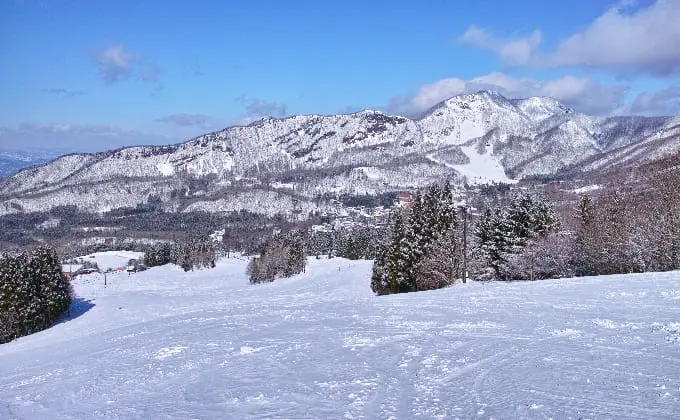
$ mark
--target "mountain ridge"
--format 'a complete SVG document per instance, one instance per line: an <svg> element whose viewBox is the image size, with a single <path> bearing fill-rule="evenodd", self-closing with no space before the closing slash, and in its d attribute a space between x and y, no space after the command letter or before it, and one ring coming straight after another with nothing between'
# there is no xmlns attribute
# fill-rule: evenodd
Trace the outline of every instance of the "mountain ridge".
<svg viewBox="0 0 680 420"><path fill-rule="evenodd" d="M534 175L549 175L587 161L590 165L616 150L640 143L653 147L652 136L677 135L672 117L594 117L579 113L548 96L509 100L496 92L486 90L471 94L458 95L438 103L417 119L391 115L375 110L364 110L353 113L328 115L308 114L281 118L267 117L246 125L236 125L201 135L184 142L163 146L133 146L104 152L66 155L45 164L22 170L0 181L0 215L75 202L84 210L98 212L113 208L139 205L158 195L169 211L182 211L184 205L177 197L192 198L192 206L200 196L206 201L239 199L240 189L288 194L291 190L311 202L315 197L328 193L371 194L412 189L446 178L457 184L515 180ZM500 166L505 175L497 171L490 178L483 164L470 166L470 157L493 167ZM198 192L186 186L200 181L207 184ZM106 187L118 199L106 199ZM98 205L93 190L105 204Z"/></svg>

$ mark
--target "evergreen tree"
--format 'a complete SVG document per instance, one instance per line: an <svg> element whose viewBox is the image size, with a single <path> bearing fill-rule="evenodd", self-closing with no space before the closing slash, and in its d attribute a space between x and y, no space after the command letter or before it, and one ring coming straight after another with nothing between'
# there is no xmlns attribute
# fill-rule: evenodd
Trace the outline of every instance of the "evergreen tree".
<svg viewBox="0 0 680 420"><path fill-rule="evenodd" d="M379 295L387 294L391 292L389 266L388 267L389 259L389 249L383 245L381 246L372 268L371 283L371 288L373 292Z"/></svg>
<svg viewBox="0 0 680 420"><path fill-rule="evenodd" d="M305 266L306 254L304 236L298 231L291 231L274 235L267 240L260 250L259 255L251 260L248 266L247 271L251 283L271 282L280 277L288 277L302 272Z"/></svg>
<svg viewBox="0 0 680 420"><path fill-rule="evenodd" d="M595 260L598 258L595 251L594 247L596 240L595 217L594 206L591 199L588 195L583 195L574 216L578 222L574 247L574 251L572 257L572 265L577 275L591 275L596 273L596 268L597 264Z"/></svg>
<svg viewBox="0 0 680 420"><path fill-rule="evenodd" d="M424 202L423 197L417 192L413 198L408 220L404 227L404 235L397 247L395 257L399 259L401 266L401 270L399 278L400 285L399 290L410 291L417 291L415 279L415 267L426 252L427 245L431 242L433 233L430 225L432 222L426 218L425 208L428 203Z"/></svg>
<svg viewBox="0 0 680 420"><path fill-rule="evenodd" d="M443 246L456 252L457 248L454 243L455 235L454 231L457 224L455 207L450 187L447 182L443 188L435 184L430 186L424 194L417 192L413 195L410 208L396 212L391 222L389 244L382 248L375 261L371 283L373 291L379 294L408 292L431 288L437 284L443 284L440 280L430 281L432 271L426 266L428 261L439 264L443 263L441 256L448 253L441 252ZM432 258L435 251L438 257Z"/></svg>
<svg viewBox="0 0 680 420"><path fill-rule="evenodd" d="M72 292L71 287L61 269L61 263L54 250L47 247L40 247L30 254L22 253L13 256L7 255L0 256L0 319L3 325L0 329L0 342L9 341L17 337L39 331L52 325L70 307Z"/></svg>
<svg viewBox="0 0 680 420"><path fill-rule="evenodd" d="M406 228L401 213L397 212L394 217L391 232L391 243L387 252L386 261L386 269L388 277L389 293L400 293L408 291L406 272L409 260L406 257L404 252L407 248L403 245L406 241Z"/></svg>
<svg viewBox="0 0 680 420"><path fill-rule="evenodd" d="M438 223L437 230L440 232L445 232L452 228L457 226L457 214L452 192L451 191L449 182L447 180L441 191L440 200L440 207L437 213L438 215Z"/></svg>
<svg viewBox="0 0 680 420"><path fill-rule="evenodd" d="M60 261L55 250L47 247L39 247L33 254L32 258L38 261L41 291L41 298L44 303L42 316L45 321L43 327L45 328L51 325L70 307L72 291L70 284L63 273Z"/></svg>
<svg viewBox="0 0 680 420"><path fill-rule="evenodd" d="M494 211L488 208L477 224L475 231L478 244L475 254L477 260L475 264L480 272L475 274L483 278L488 278L490 273L485 272L484 266L490 268L493 272L491 277L496 279L509 278L510 276L507 270L508 259L514 254L521 252L531 238L543 237L556 228L559 222L554 209L547 200L537 197L533 197L523 192L512 197L510 203L504 208L497 207Z"/></svg>

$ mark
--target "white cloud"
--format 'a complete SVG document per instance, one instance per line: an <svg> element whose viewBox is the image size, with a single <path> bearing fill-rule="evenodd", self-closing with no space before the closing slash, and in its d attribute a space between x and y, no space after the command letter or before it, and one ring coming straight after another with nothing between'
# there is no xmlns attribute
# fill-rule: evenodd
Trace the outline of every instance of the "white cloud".
<svg viewBox="0 0 680 420"><path fill-rule="evenodd" d="M515 78L499 72L495 72L469 80L455 78L442 79L430 84L424 85L413 96L399 96L392 99L387 107L388 111L394 113L413 116L419 114L442 101L456 95L466 93L472 93L482 90L494 90L511 99L535 96L546 96L551 97L580 112L597 115L610 113L622 105L628 86L622 85L607 85L599 83L587 77L577 77L569 75L555 79L543 81L529 78Z"/></svg>
<svg viewBox="0 0 680 420"><path fill-rule="evenodd" d="M94 53L93 58L98 68L100 77L105 84L110 85L120 82L129 78L134 75L137 79L147 83L161 83L162 71L158 65L136 54L131 53L122 45L113 45Z"/></svg>
<svg viewBox="0 0 680 420"><path fill-rule="evenodd" d="M631 105L630 110L631 113L646 115L675 115L680 113L680 82L665 89L653 92L644 92L638 95Z"/></svg>
<svg viewBox="0 0 680 420"><path fill-rule="evenodd" d="M558 66L568 65L607 68L621 68L632 71L645 71L656 74L667 74L680 72L680 0L658 0L646 9L642 9L632 14L626 14L622 8L612 8L585 30L574 34L559 45L550 58L549 63Z"/></svg>
<svg viewBox="0 0 680 420"><path fill-rule="evenodd" d="M201 114L195 114L179 113L177 114L173 114L156 119L155 121L174 124L187 127L190 126L197 126L206 129L214 128L217 124L216 119L210 116Z"/></svg>
<svg viewBox="0 0 680 420"><path fill-rule="evenodd" d="M257 98L250 98L245 103L245 116L252 117L281 116L286 115L286 105L281 103L264 101Z"/></svg>
<svg viewBox="0 0 680 420"><path fill-rule="evenodd" d="M85 95L85 92L81 90L76 90L60 88L44 88L39 91L43 94L56 96L64 98L73 98L78 96Z"/></svg>
<svg viewBox="0 0 680 420"><path fill-rule="evenodd" d="M25 123L13 128L7 127L3 134L3 146L15 148L38 148L50 150L85 152L103 151L124 146L156 144L168 144L176 142L181 139L161 134L144 132L117 126L105 125L84 125L61 123Z"/></svg>
<svg viewBox="0 0 680 420"><path fill-rule="evenodd" d="M528 63L536 51L542 40L542 33L535 29L529 36L512 39L502 39L496 36L488 30L472 25L466 31L463 35L458 38L458 42L471 45L480 48L492 51L499 55L503 60L511 64L523 65Z"/></svg>
<svg viewBox="0 0 680 420"><path fill-rule="evenodd" d="M509 64L554 67L583 67L603 69L625 74L644 73L659 75L676 74L680 72L680 12L680 0L658 0L647 7L634 10L629 9L630 2L622 3L610 9L584 29L570 35L551 52L540 53L541 32L537 30L525 38L507 39L497 37L487 30L472 25L458 40L463 43L492 51Z"/></svg>
<svg viewBox="0 0 680 420"><path fill-rule="evenodd" d="M273 101L268 101L257 98L248 98L244 95L243 95L236 98L235 100L244 106L244 113L237 118L230 121L230 125L247 125L266 117L284 117L287 113L287 105Z"/></svg>
<svg viewBox="0 0 680 420"><path fill-rule="evenodd" d="M122 80L128 77L132 74L133 56L125 50L122 45L117 45L108 47L96 54L95 60L98 65L101 79L107 84L113 84Z"/></svg>

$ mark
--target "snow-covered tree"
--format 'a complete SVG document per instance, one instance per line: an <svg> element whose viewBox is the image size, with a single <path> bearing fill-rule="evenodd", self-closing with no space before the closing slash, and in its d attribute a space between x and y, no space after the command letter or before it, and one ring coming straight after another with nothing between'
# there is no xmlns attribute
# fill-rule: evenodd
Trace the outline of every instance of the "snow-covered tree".
<svg viewBox="0 0 680 420"><path fill-rule="evenodd" d="M72 297L72 290L68 281L62 271L60 261L53 249L43 246L38 248L29 254L22 253L14 256L4 255L0 258L0 315L4 325L0 332L0 342L5 342L17 337L39 331L49 327L69 308Z"/></svg>
<svg viewBox="0 0 680 420"><path fill-rule="evenodd" d="M530 240L519 252L509 255L503 275L510 280L533 280L568 277L573 275L571 255L574 240L569 236L564 234L547 234Z"/></svg>
<svg viewBox="0 0 680 420"><path fill-rule="evenodd" d="M186 240L174 246L171 258L173 262L181 267L186 271L205 268L214 268L216 251L214 243L210 240L194 237ZM162 250L163 254L161 254L155 262L160 262L160 258L164 258L166 250Z"/></svg>
<svg viewBox="0 0 680 420"><path fill-rule="evenodd" d="M251 283L271 282L280 277L289 277L302 272L305 266L306 256L305 243L305 239L302 233L296 230L279 233L268 239L256 257L251 260L247 268L247 272Z"/></svg>
<svg viewBox="0 0 680 420"><path fill-rule="evenodd" d="M390 233L387 245L381 248L382 252L376 259L371 283L373 291L379 294L400 293L429 289L442 284L439 280L431 280L431 274L438 269L427 264L441 264L441 253L444 242L449 241L456 224L455 208L449 184L443 186L431 185L424 194L417 192L412 196L410 207L396 213L391 222ZM450 242L447 248L451 249Z"/></svg>
<svg viewBox="0 0 680 420"><path fill-rule="evenodd" d="M149 267L162 266L173 262L173 245L169 243L161 243L150 246L145 253L144 258L144 264Z"/></svg>
<svg viewBox="0 0 680 420"><path fill-rule="evenodd" d="M540 238L555 230L560 222L552 205L544 197L532 196L525 192L513 196L506 207L487 208L477 223L474 230L477 245L473 252L474 259L473 264L475 276L481 279L506 279L510 277L507 264L510 257L521 252L529 240Z"/></svg>

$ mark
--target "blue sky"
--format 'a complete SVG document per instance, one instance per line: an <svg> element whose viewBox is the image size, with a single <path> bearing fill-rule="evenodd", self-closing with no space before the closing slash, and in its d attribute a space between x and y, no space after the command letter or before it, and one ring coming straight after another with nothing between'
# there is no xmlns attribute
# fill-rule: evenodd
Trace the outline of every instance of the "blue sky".
<svg viewBox="0 0 680 420"><path fill-rule="evenodd" d="M67 150L93 151L141 143L173 143L206 132L264 117L314 113L328 114L369 108L413 116L441 100L459 93L492 88L510 97L553 96L577 110L593 114L672 114L680 112L680 0L636 1L574 0L567 2L484 0L375 1L249 0L218 1L140 0L3 0L0 5L0 147L12 149L39 147Z"/></svg>

